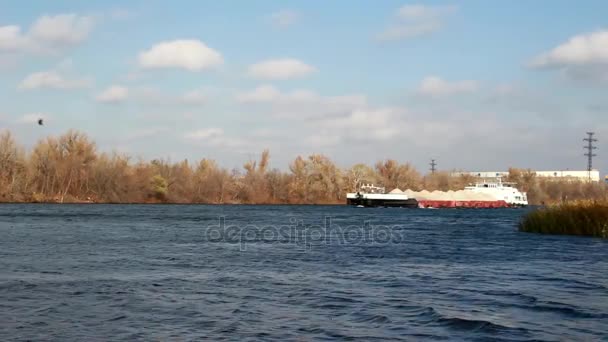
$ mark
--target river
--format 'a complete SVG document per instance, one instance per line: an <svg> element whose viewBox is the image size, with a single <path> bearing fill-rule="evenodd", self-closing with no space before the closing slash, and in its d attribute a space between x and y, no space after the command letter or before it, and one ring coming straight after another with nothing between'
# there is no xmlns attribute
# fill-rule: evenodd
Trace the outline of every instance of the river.
<svg viewBox="0 0 608 342"><path fill-rule="evenodd" d="M144 340L180 341L203 340L399 340L586 341L608 339L608 240L589 238L519 233L515 226L527 209L447 210L358 208L343 206L261 206L0 204L0 341L45 340L67 341Z"/></svg>

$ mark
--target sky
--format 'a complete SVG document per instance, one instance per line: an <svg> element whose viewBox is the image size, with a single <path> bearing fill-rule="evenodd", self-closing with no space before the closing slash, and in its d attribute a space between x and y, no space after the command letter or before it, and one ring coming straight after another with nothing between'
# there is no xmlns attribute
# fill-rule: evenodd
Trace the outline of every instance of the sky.
<svg viewBox="0 0 608 342"><path fill-rule="evenodd" d="M115 151L147 160L162 158L173 161L211 158L227 168L239 167L269 148L272 166L284 170L297 155L324 154L344 168L360 162L371 164L388 158L411 163L425 173L432 158L441 170L506 170L509 166L542 170L586 170L583 146L586 131L595 131L598 140L594 167L608 173L608 2L604 1L426 1L246 1L71 1L63 0L30 2L0 0L0 129L8 129L29 149L41 138L75 129L87 133L105 153ZM44 118L45 126L36 125L37 118Z"/></svg>

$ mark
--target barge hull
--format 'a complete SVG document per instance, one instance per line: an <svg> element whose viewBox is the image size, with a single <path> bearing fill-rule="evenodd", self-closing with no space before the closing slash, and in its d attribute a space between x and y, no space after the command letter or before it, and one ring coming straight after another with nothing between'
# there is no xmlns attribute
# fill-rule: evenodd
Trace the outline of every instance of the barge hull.
<svg viewBox="0 0 608 342"><path fill-rule="evenodd" d="M419 208L419 202L413 198L402 200L388 200L384 199L354 198L347 198L347 204L350 205L357 206L359 205L367 207L391 207L414 208Z"/></svg>

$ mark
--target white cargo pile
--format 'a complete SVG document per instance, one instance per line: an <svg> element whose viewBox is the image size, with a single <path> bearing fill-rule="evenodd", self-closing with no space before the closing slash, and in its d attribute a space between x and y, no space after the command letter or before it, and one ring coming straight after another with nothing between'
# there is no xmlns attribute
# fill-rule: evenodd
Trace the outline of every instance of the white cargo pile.
<svg viewBox="0 0 608 342"><path fill-rule="evenodd" d="M428 207L449 207L492 208L513 206L520 207L528 205L526 193L520 191L515 187L515 183L502 182L502 179L495 182L487 182L471 184L462 190L454 191L431 191L426 190L418 191L414 191L410 189L403 191L397 188L391 191L392 196L398 196L402 194L410 198L416 199L421 206Z"/></svg>
<svg viewBox="0 0 608 342"><path fill-rule="evenodd" d="M409 197L419 200L434 201L494 201L499 200L494 195L487 193L477 192L465 190L453 191L451 190L446 192L442 191L434 191L430 192L426 190L417 192L410 189L403 191L397 188L389 192L392 194L405 194Z"/></svg>

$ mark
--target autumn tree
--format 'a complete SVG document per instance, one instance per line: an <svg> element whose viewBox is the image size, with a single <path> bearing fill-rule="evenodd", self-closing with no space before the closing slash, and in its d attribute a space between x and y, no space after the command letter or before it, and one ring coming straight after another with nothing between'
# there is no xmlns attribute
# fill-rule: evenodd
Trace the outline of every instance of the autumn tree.
<svg viewBox="0 0 608 342"><path fill-rule="evenodd" d="M468 186L476 182L476 177L473 176L469 174L461 174L459 175L450 177L450 185L449 190L451 190L455 191L463 189L467 186Z"/></svg>
<svg viewBox="0 0 608 342"><path fill-rule="evenodd" d="M0 134L0 198L7 200L13 200L24 190L25 185L25 162L23 152L21 148L19 148L12 135L9 131L5 131Z"/></svg>
<svg viewBox="0 0 608 342"><path fill-rule="evenodd" d="M273 169L266 174L266 179L268 187L268 192L270 203L278 204L279 203L289 203L290 199L289 190L290 183L293 177L289 174L284 173L277 169Z"/></svg>
<svg viewBox="0 0 608 342"><path fill-rule="evenodd" d="M267 170L269 166L270 155L268 150L264 150L261 155L259 162L255 161L249 161L243 165L245 172L240 183L240 198L246 203L269 203L269 192L267 174Z"/></svg>
<svg viewBox="0 0 608 342"><path fill-rule="evenodd" d="M379 178L382 183L388 190L396 188L417 190L421 181L421 176L412 165L408 163L404 164L399 164L396 160L389 159L385 161L376 163L376 168Z"/></svg>
<svg viewBox="0 0 608 342"><path fill-rule="evenodd" d="M130 159L128 156L115 153L109 155L104 153L99 156L95 162L91 170L89 183L92 200L115 203L122 203L131 201L140 202L144 199L136 196L136 190L132 185L132 180L133 176L131 170Z"/></svg>
<svg viewBox="0 0 608 342"><path fill-rule="evenodd" d="M194 172L187 159L171 166L171 171L170 173L172 177L169 190L170 192L170 201L177 203L188 203L192 202L193 196L191 190L193 186L193 176Z"/></svg>
<svg viewBox="0 0 608 342"><path fill-rule="evenodd" d="M361 163L353 165L350 169L346 170L344 175L346 187L345 191L358 191L362 184L373 183L377 183L377 176L372 168L367 165Z"/></svg>
<svg viewBox="0 0 608 342"><path fill-rule="evenodd" d="M234 182L229 172L225 169L219 168L214 160L202 159L198 164L193 174L192 187L193 197L193 201L197 203L230 203L232 200L232 189Z"/></svg>
<svg viewBox="0 0 608 342"><path fill-rule="evenodd" d="M151 193L150 195L157 200L162 201L166 201L168 193L168 189L169 185L167 181L164 177L159 174L153 176L150 181Z"/></svg>
<svg viewBox="0 0 608 342"><path fill-rule="evenodd" d="M38 142L35 147L30 158L30 175L33 188L33 198L37 201L41 201L48 197L58 193L58 187L59 169L58 160L60 155L58 141L53 137L49 137Z"/></svg>
<svg viewBox="0 0 608 342"><path fill-rule="evenodd" d="M449 173L440 171L441 172L437 172L425 175L422 180L422 188L429 191L433 191L437 190L442 191L448 191L452 189L452 182L455 177L451 177Z"/></svg>
<svg viewBox="0 0 608 342"><path fill-rule="evenodd" d="M309 155L308 169L307 193L308 195L307 202L312 203L333 203L341 200L344 195L342 192L342 177L341 172L330 159L323 155L318 154Z"/></svg>
<svg viewBox="0 0 608 342"><path fill-rule="evenodd" d="M289 195L291 203L306 203L308 199L308 193L307 195L308 185L308 163L305 159L299 156L288 166L291 172L291 180L289 184Z"/></svg>
<svg viewBox="0 0 608 342"><path fill-rule="evenodd" d="M535 182L536 174L533 170L527 169L509 168L508 172L507 181L516 183L522 191L529 191Z"/></svg>
<svg viewBox="0 0 608 342"><path fill-rule="evenodd" d="M83 132L71 130L59 137L56 145L58 150L56 152L59 181L61 197L60 201L62 201L67 194L77 198L84 193L85 196L89 194L89 177L92 164L96 158L96 147Z"/></svg>

